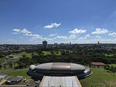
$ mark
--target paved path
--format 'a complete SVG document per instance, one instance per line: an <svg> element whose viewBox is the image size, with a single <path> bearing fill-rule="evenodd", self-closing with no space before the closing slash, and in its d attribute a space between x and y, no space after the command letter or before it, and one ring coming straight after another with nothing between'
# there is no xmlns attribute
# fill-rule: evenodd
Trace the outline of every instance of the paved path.
<svg viewBox="0 0 116 87"><path fill-rule="evenodd" d="M82 87L77 77L75 76L46 76L41 80L43 80L40 85L39 87Z"/></svg>
<svg viewBox="0 0 116 87"><path fill-rule="evenodd" d="M6 79L4 80L1 82L0 83L0 87L1 85L2 84L7 81Z"/></svg>

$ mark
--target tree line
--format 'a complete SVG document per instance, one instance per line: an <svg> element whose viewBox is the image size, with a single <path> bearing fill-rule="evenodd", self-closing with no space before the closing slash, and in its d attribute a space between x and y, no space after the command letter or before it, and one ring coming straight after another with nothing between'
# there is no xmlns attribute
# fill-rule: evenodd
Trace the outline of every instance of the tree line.
<svg viewBox="0 0 116 87"><path fill-rule="evenodd" d="M93 62L102 62L106 64L112 64L116 63L116 54L115 56L116 50L113 49L111 50L110 51L101 49L89 50L86 48L80 48L76 50L70 49L64 50L66 51L60 51L61 49L55 48L56 49L50 48L45 48L47 49L43 49L29 50L24 50L28 53L31 53L31 58L27 57L25 56L27 55L23 55L23 57L18 60L20 61L17 61L18 66L14 67L17 68L22 68L26 67L25 68L32 64L39 63L39 64L43 63L52 62L68 62L77 63L85 65L90 65L92 61ZM52 53L50 54L44 55L43 51L47 51ZM115 54L112 56L106 56L106 54ZM56 55L59 51L61 52L61 55ZM71 51L73 52L70 52Z"/></svg>

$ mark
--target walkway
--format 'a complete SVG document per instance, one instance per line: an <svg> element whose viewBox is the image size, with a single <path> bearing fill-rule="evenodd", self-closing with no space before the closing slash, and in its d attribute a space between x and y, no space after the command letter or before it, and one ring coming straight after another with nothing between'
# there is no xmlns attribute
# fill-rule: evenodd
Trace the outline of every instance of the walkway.
<svg viewBox="0 0 116 87"><path fill-rule="evenodd" d="M41 82L39 87L82 87L77 77L75 76L58 76L60 77L56 76L44 76L42 80L42 82Z"/></svg>

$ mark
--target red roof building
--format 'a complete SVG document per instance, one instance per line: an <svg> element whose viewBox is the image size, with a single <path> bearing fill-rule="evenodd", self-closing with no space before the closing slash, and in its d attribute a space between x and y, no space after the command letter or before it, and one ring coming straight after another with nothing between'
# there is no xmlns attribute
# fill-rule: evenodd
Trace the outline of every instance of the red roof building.
<svg viewBox="0 0 116 87"><path fill-rule="evenodd" d="M107 65L101 62L91 62L91 65L98 66L105 66Z"/></svg>

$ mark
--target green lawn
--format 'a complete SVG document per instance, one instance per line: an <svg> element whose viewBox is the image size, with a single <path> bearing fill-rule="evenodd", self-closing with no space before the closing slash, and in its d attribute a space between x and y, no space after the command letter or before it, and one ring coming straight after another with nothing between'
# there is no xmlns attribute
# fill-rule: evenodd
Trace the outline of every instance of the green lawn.
<svg viewBox="0 0 116 87"><path fill-rule="evenodd" d="M51 55L51 52L49 51L41 51L45 54L43 55ZM53 53L56 55L61 55L61 52L56 53L56 52Z"/></svg>
<svg viewBox="0 0 116 87"><path fill-rule="evenodd" d="M0 73L5 73L9 71L12 71L14 69L2 69L4 68L0 69Z"/></svg>
<svg viewBox="0 0 116 87"><path fill-rule="evenodd" d="M8 76L22 76L28 78L29 76L27 74L27 70L19 70L17 71L6 73Z"/></svg>
<svg viewBox="0 0 116 87"><path fill-rule="evenodd" d="M50 55L52 53L48 51L41 51L45 54L43 55Z"/></svg>
<svg viewBox="0 0 116 87"><path fill-rule="evenodd" d="M108 85L112 86L115 85L116 87L116 73L113 74L113 73L108 72L105 70L101 68L93 68L91 69L93 73L91 76L84 79L81 79L80 81L83 87L100 87L101 84L102 86L103 87L108 86Z"/></svg>
<svg viewBox="0 0 116 87"><path fill-rule="evenodd" d="M105 56L111 56L109 57L116 55L116 54L105 54Z"/></svg>
<svg viewBox="0 0 116 87"><path fill-rule="evenodd" d="M116 64L107 64L110 66L116 67Z"/></svg>
<svg viewBox="0 0 116 87"><path fill-rule="evenodd" d="M26 55L26 57L31 57L31 53L22 52L20 53L14 53L10 55L14 55L19 56Z"/></svg>

